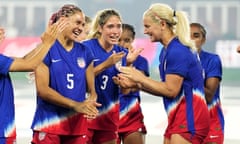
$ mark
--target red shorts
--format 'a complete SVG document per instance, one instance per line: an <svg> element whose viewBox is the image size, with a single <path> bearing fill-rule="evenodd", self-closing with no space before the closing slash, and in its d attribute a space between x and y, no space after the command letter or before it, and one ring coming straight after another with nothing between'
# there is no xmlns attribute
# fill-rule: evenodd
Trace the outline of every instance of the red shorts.
<svg viewBox="0 0 240 144"><path fill-rule="evenodd" d="M59 135L53 134L42 132L34 131L33 135L32 144L58 144L62 143L67 144L86 144L87 140L87 136L85 135Z"/></svg>
<svg viewBox="0 0 240 144"><path fill-rule="evenodd" d="M205 137L204 143L214 142L218 144L223 144L224 139L224 135L223 132L221 128L211 127L210 125L210 130L206 138Z"/></svg>
<svg viewBox="0 0 240 144"><path fill-rule="evenodd" d="M147 132L145 126L143 125L144 126L134 129L130 130L130 131L118 133L118 141L117 139L118 144L120 144L122 140L123 140L129 135L132 133L137 132L141 132L139 133L146 134Z"/></svg>
<svg viewBox="0 0 240 144"><path fill-rule="evenodd" d="M88 131L87 138L88 136L88 140L87 144L98 144L114 140L118 141L117 140L117 136L118 138L117 131L109 131L99 130L89 129Z"/></svg>
<svg viewBox="0 0 240 144"><path fill-rule="evenodd" d="M207 135L209 131L209 128L207 128L200 130L196 131L196 133L194 134L189 133L191 132L176 133L165 133L164 135L167 139L171 139L171 135L174 134L178 134L180 135L185 139L193 144L202 144Z"/></svg>
<svg viewBox="0 0 240 144"><path fill-rule="evenodd" d="M0 144L16 144L16 137L6 137L8 138L4 137L2 138L1 136L0 140Z"/></svg>
<svg viewBox="0 0 240 144"><path fill-rule="evenodd" d="M144 117L141 110L140 103L138 102L137 101L134 108L129 110L126 115L121 118L119 122L120 123L119 125L118 136L119 134L118 140L119 142L122 138L123 139L129 135L130 134L136 132L140 132L144 134L146 134L147 133L146 128L143 121Z"/></svg>

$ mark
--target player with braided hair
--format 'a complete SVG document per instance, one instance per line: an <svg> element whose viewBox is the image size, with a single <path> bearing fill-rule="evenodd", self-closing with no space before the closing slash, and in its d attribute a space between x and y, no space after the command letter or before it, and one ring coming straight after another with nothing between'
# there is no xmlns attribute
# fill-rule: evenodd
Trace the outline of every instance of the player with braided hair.
<svg viewBox="0 0 240 144"><path fill-rule="evenodd" d="M81 43L75 42L76 38L82 33L85 21L84 19L85 15L79 8L74 5L64 5L60 10L51 17L52 23L58 22L61 17L67 18L69 21L69 25L59 36L45 58L43 63L35 69L35 76L37 91L37 106L32 125L33 135L32 144L85 144L87 140L86 134L88 126L87 121L88 118L95 118L98 113L97 106L101 106L96 102L97 96L94 85L93 62L93 56L91 51L83 45ZM88 98L86 100L86 94L87 90L89 94Z"/></svg>

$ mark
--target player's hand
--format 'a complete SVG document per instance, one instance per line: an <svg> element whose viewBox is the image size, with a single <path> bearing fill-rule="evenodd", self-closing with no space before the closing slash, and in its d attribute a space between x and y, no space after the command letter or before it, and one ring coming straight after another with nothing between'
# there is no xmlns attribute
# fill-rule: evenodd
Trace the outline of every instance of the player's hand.
<svg viewBox="0 0 240 144"><path fill-rule="evenodd" d="M97 95L95 91L94 93L90 93L87 98L87 100L93 101L97 101Z"/></svg>
<svg viewBox="0 0 240 144"><path fill-rule="evenodd" d="M102 105L100 104L95 101L90 100L86 100L83 102L79 102L75 105L73 109L77 112L84 114L85 117L91 119L93 119L97 117L98 113L98 111L96 107L98 107Z"/></svg>
<svg viewBox="0 0 240 144"><path fill-rule="evenodd" d="M129 67L121 66L119 69L119 71L122 73L118 74L118 77L123 80L124 79L125 81L127 77L129 80L130 82L130 80L136 83L140 83L140 81L144 79L145 76L143 72L139 70L137 70L137 69L133 67Z"/></svg>
<svg viewBox="0 0 240 144"><path fill-rule="evenodd" d="M106 61L108 67L112 66L113 65L122 60L122 59L125 55L125 52L117 52L119 53L114 52L113 53Z"/></svg>
<svg viewBox="0 0 240 144"><path fill-rule="evenodd" d="M129 51L127 57L127 64L129 65L133 63L137 58L143 50L143 48L140 48L136 49L133 48L129 49Z"/></svg>
<svg viewBox="0 0 240 144"><path fill-rule="evenodd" d="M69 18L61 17L57 22L52 24L51 19L49 22L48 26L46 30L42 35L41 38L43 42L43 43L52 44L53 44L59 35L68 25L69 24L68 19Z"/></svg>
<svg viewBox="0 0 240 144"><path fill-rule="evenodd" d="M118 76L115 76L112 78L115 84L117 84L121 89L125 89L134 88L136 87L136 82L135 82L130 79L126 77L121 74L118 74Z"/></svg>

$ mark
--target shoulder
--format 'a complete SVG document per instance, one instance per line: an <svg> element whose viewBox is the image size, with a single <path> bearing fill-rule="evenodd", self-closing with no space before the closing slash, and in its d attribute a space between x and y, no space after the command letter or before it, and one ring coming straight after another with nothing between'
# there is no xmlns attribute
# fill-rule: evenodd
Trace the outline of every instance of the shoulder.
<svg viewBox="0 0 240 144"><path fill-rule="evenodd" d="M2 64L3 65L6 65L8 63L12 63L14 60L14 58L9 57L2 54L0 54L0 68Z"/></svg>
<svg viewBox="0 0 240 144"><path fill-rule="evenodd" d="M114 50L119 51L117 52L122 51L123 51L127 53L128 53L128 49L127 49L123 47L118 45L114 45Z"/></svg>
<svg viewBox="0 0 240 144"><path fill-rule="evenodd" d="M8 72L10 67L14 61L14 59L10 57L0 54L0 73L4 74Z"/></svg>
<svg viewBox="0 0 240 144"><path fill-rule="evenodd" d="M74 42L75 47L82 48L86 48L87 46L80 42Z"/></svg>
<svg viewBox="0 0 240 144"><path fill-rule="evenodd" d="M80 42L84 45L90 45L94 44L98 42L97 39L89 39L87 40L86 40L82 42Z"/></svg>
<svg viewBox="0 0 240 144"><path fill-rule="evenodd" d="M189 47L184 45L180 42L178 38L174 38L170 43L167 49L169 49L166 51L169 51L173 53L180 54L186 54L192 51L191 50Z"/></svg>
<svg viewBox="0 0 240 144"><path fill-rule="evenodd" d="M148 62L146 58L140 55L137 57L137 60L144 62Z"/></svg>
<svg viewBox="0 0 240 144"><path fill-rule="evenodd" d="M217 62L221 62L221 60L219 56L218 54L217 56L217 54L204 51L201 51L200 56L201 60L208 60L206 59Z"/></svg>

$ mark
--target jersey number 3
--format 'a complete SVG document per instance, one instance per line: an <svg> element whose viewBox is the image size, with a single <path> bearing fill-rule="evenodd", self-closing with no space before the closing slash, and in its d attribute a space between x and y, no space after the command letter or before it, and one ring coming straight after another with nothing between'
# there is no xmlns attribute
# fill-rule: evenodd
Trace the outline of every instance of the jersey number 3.
<svg viewBox="0 0 240 144"><path fill-rule="evenodd" d="M109 77L107 75L103 75L102 78L102 82L101 89L104 90L106 89L107 84Z"/></svg>

